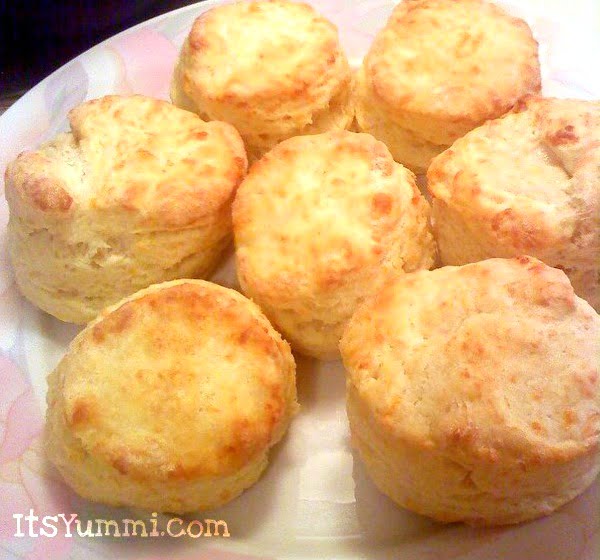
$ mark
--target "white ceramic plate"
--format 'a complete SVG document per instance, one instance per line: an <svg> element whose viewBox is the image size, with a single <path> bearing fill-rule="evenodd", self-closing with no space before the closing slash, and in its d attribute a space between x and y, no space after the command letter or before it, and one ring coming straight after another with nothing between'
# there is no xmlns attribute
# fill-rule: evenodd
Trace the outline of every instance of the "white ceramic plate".
<svg viewBox="0 0 600 560"><path fill-rule="evenodd" d="M189 517L221 519L227 521L230 538L153 538L67 537L61 528L56 537L15 536L18 524L13 515L33 510L37 516L77 513L83 519L149 519L149 513L107 508L77 499L44 460L39 439L43 425L46 374L54 367L78 329L46 316L21 298L15 288L6 254L5 227L8 211L2 198L0 212L0 557L37 559L72 558L193 558L197 560L238 560L256 558L412 558L440 560L510 558L522 560L599 559L600 483L551 517L521 526L494 530L479 530L458 526L443 526L398 508L376 491L351 449L344 406L344 384L341 366L299 359L298 386L302 409L285 439L272 454L270 466L261 480L241 497L222 509ZM165 98L176 54L195 17L218 2L209 1L164 15L128 30L81 55L36 86L0 118L0 170L22 150L32 148L67 128L67 110L87 99L111 93L141 93ZM501 1L509 10L527 19L540 42L545 94L600 99L598 56L600 52L600 4L595 0L522 0L514 5ZM389 0L331 0L311 3L339 26L341 37L352 63L358 65L376 30L382 26L394 3ZM235 285L231 261L216 276L218 282ZM162 517L160 528L164 529L168 518ZM22 532L27 532L26 520L22 520Z"/></svg>

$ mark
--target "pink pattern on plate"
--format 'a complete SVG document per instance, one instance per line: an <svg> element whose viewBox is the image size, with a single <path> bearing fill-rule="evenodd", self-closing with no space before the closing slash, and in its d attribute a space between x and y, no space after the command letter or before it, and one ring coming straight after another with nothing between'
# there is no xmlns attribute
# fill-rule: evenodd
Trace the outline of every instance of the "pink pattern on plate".
<svg viewBox="0 0 600 560"><path fill-rule="evenodd" d="M2 498L2 507L0 511L0 541L19 538L15 536L17 527L13 514L27 514L32 508L37 516L54 515L61 512L69 511L69 494L57 480L50 484L51 478L46 470L47 466L41 447L41 435L43 420L31 386L24 377L14 362L4 356L0 356L0 375L3 385L0 395L0 494ZM60 535L54 538L29 539L28 544L32 545L25 557L29 560L45 560L49 558L56 558L65 553L71 548L71 541Z"/></svg>
<svg viewBox="0 0 600 560"><path fill-rule="evenodd" d="M112 41L110 47L120 58L124 66L124 71L122 75L122 93L126 93L125 89L130 93L140 93L159 98L169 98L169 85L177 55L176 47L162 34L152 29L144 28L127 34Z"/></svg>
<svg viewBox="0 0 600 560"><path fill-rule="evenodd" d="M16 520L11 516L15 513L28 514L30 509L39 517L71 511L69 495L57 479L50 483L49 477L44 472L45 465L39 438L19 460L0 466L0 495L2 495L2 507L0 511L0 541L12 540L26 542L29 547L24 557L28 560L48 560L52 558L60 558L72 548L72 540L59 533L56 537L28 539L16 537ZM22 521L21 531L27 532L27 524ZM39 525L34 529L39 532Z"/></svg>
<svg viewBox="0 0 600 560"><path fill-rule="evenodd" d="M26 382L24 377L13 362L4 356L0 356L0 375L3 385L0 395L0 465L17 459L22 455L42 429L43 424L38 405L35 399L32 387Z"/></svg>

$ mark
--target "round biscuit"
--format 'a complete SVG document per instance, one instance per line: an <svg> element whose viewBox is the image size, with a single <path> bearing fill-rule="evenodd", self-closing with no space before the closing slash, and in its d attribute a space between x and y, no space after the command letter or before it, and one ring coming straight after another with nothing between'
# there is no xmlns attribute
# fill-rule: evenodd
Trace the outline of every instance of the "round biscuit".
<svg viewBox="0 0 600 560"><path fill-rule="evenodd" d="M413 134L419 146L424 143L432 147L439 146L438 153L469 131L489 119L498 117L507 112L526 95L539 92L541 85L538 46L527 23L506 13L502 8L483 0L405 0L396 7L386 25L377 35L363 63L364 78L368 86L363 93L368 98L365 102L383 115L381 126L385 129L387 121ZM399 162L410 164L412 155L409 149L405 159L400 149L394 155ZM392 131L386 134L393 139L396 133Z"/></svg>
<svg viewBox="0 0 600 560"><path fill-rule="evenodd" d="M82 497L111 505L135 507L156 511L185 512L212 508L230 501L257 480L267 464L269 449L281 439L296 409L295 364L289 348L257 307L236 291L200 280L179 280L151 286L127 298L101 314L78 335L49 379L46 443L47 454L67 482Z"/></svg>
<svg viewBox="0 0 600 560"><path fill-rule="evenodd" d="M564 273L528 256L511 259L492 259L459 267L447 267L395 277L358 309L344 333L340 347L347 373L347 406L353 442L377 487L401 506L443 522L464 522L474 525L501 525L521 522L549 514L579 495L593 482L600 470L600 381L598 357L600 353L600 318L585 301L577 297Z"/></svg>
<svg viewBox="0 0 600 560"><path fill-rule="evenodd" d="M18 286L23 294L38 307L64 321L84 323L94 318L101 309L150 284L182 277L207 277L216 266L231 238L231 204L236 188L246 173L247 161L242 139L232 126L221 122L204 122L197 115L180 109L166 102L142 96L119 96L113 95L83 103L68 114L72 130L30 152L23 153L6 168L5 193L9 205L8 246Z"/></svg>
<svg viewBox="0 0 600 560"><path fill-rule="evenodd" d="M280 0L259 0L219 6L204 13L195 22L182 48L172 81L172 98L175 103L194 110L203 118L223 120L234 125L243 137L252 159L256 159L280 141L296 135L320 133L330 129L349 128L353 118L351 70L341 47L336 27L306 4Z"/></svg>
<svg viewBox="0 0 600 560"><path fill-rule="evenodd" d="M434 229L443 263L457 265L493 257L506 257L528 254L566 272L579 296L585 298L595 309L600 309L600 170L600 102L532 97L524 101L511 113L500 119L490 121L470 132L432 162L428 172L428 187L433 199Z"/></svg>
<svg viewBox="0 0 600 560"><path fill-rule="evenodd" d="M338 344L343 328L361 300L390 273L407 272L432 266L435 258L435 248L429 229L429 206L417 188L413 174L393 160L386 146L369 135L343 131L335 131L317 135L294 137L281 143L254 164L238 191L233 207L233 221L239 281L244 292L261 306L265 313L298 352L325 359L338 357Z"/></svg>

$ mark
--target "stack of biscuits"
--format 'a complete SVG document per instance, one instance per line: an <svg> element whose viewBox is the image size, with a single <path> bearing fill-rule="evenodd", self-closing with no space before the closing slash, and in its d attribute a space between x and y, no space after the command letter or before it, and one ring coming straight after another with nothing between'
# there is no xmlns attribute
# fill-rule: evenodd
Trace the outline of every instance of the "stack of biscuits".
<svg viewBox="0 0 600 560"><path fill-rule="evenodd" d="M212 8L196 19L182 48L171 80L172 103L147 97L114 95L86 102L69 113L70 131L19 157L5 170L9 249L17 284L28 301L63 321L86 324L48 380L47 454L71 488L90 500L157 511L186 512L224 505L257 481L297 410L294 352L323 360L342 359L347 372L347 408L353 442L376 486L401 506L443 522L495 525L518 523L551 513L584 491L600 472L600 126L600 102L542 98L538 46L527 24L485 0L405 0L397 5L355 74L350 68L334 25L307 5L286 0L253 0ZM225 257L233 238L240 292L207 280ZM427 190L421 193L415 172L426 176Z"/></svg>

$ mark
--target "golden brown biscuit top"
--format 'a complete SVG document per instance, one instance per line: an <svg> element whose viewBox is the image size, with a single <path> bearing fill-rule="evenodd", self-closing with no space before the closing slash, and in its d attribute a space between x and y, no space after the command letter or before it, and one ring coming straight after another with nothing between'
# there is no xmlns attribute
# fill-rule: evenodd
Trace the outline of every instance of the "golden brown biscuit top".
<svg viewBox="0 0 600 560"><path fill-rule="evenodd" d="M139 479L187 479L200 476L229 475L262 453L281 435L280 431L294 408L294 363L288 346L273 329L256 306L237 292L203 281L181 280L151 287L104 313L78 336L60 365L65 419L73 435L88 453L107 462L123 473Z"/></svg>
<svg viewBox="0 0 600 560"><path fill-rule="evenodd" d="M433 161L428 171L428 187L433 196L461 212L490 221L499 235L508 235L524 251L587 236L596 238L595 244L600 248L600 125L600 102L532 97L523 102L511 113L500 119L490 121L470 132Z"/></svg>
<svg viewBox="0 0 600 560"><path fill-rule="evenodd" d="M258 99L262 101L275 95L303 98L305 102L310 102L310 92L319 86L328 69L341 55L336 27L306 4L279 0L240 2L211 9L200 16L193 25L184 50L186 79L190 80L211 99Z"/></svg>
<svg viewBox="0 0 600 560"><path fill-rule="evenodd" d="M494 4L479 0L405 0L396 7L386 26L377 36L366 59L366 70L377 96L394 110L411 112L452 120L467 120L479 122L507 111L525 94L539 89L539 66L536 43L527 24L522 20L510 16Z"/></svg>
<svg viewBox="0 0 600 560"><path fill-rule="evenodd" d="M342 339L341 349L351 384L371 407L377 421L393 434L411 441L420 446L449 450L468 459L472 454L494 463L500 456L509 457L524 464L534 461L560 461L597 447L600 439L600 384L599 380L600 318L586 302L576 297L565 274L528 256L514 259L492 259L460 267L449 267L397 277L361 307L352 319Z"/></svg>
<svg viewBox="0 0 600 560"><path fill-rule="evenodd" d="M170 229L193 226L206 215L219 209L231 199L246 170L247 163L243 144L236 130L226 123L202 121L197 115L180 109L164 101L137 95L128 97L113 95L83 103L69 113L71 131L42 146L36 151L23 153L9 167L6 174L7 196L20 213L42 213L54 218L67 216L81 210L117 213L140 228Z"/></svg>
<svg viewBox="0 0 600 560"><path fill-rule="evenodd" d="M398 237L405 208L409 205L423 203L411 172L394 162L386 146L369 135L343 131L335 131L322 134L295 137L282 142L251 167L249 174L240 187L233 205L233 217L238 270L241 275L251 269L253 283L273 286L279 299L296 300L300 292L304 295L334 291L341 285L352 281L353 276L384 260L391 245Z"/></svg>

